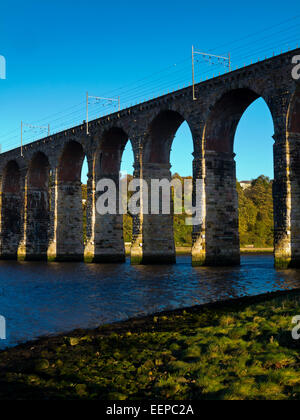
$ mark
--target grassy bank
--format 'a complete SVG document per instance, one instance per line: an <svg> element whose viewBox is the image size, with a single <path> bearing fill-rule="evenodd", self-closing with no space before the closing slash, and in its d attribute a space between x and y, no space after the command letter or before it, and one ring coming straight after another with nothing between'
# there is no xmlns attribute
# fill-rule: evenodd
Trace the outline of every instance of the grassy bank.
<svg viewBox="0 0 300 420"><path fill-rule="evenodd" d="M274 250L273 248L241 248L240 250L241 254L273 254ZM180 256L181 255L191 255L191 251L192 251L191 247L187 246L178 247L180 246L176 247L176 255ZM130 246L126 246L125 248L127 257L128 256L130 256Z"/></svg>
<svg viewBox="0 0 300 420"><path fill-rule="evenodd" d="M233 301L174 311L106 326L92 331L76 331L68 335L43 339L0 353L0 399L7 399L142 399L146 398L171 399L300 399L300 367L299 342L291 339L292 317L300 313L300 290Z"/></svg>
<svg viewBox="0 0 300 420"><path fill-rule="evenodd" d="M241 254L273 254L274 252L274 248L241 248L240 250Z"/></svg>

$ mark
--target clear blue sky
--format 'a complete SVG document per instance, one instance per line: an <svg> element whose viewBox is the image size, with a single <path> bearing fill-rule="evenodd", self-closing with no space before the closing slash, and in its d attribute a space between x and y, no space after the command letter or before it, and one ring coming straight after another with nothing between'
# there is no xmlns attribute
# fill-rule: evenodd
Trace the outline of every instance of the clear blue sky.
<svg viewBox="0 0 300 420"><path fill-rule="evenodd" d="M0 80L0 142L4 150L19 143L20 121L45 125L50 122L52 131L57 131L85 119L85 92L95 95L121 96L121 104L126 105L160 94L168 89L190 83L190 53L192 43L200 50L224 54L231 50L234 64L238 65L282 48L293 47L300 41L299 19L283 23L289 19L300 14L299 2L254 1L247 3L238 1L224 2L219 0L212 2L166 0L146 2L138 1L115 1L111 2L89 1L29 1L2 2L0 20L0 54L5 56L7 61L7 80ZM238 128L235 145L239 179L250 179L262 173L273 177L272 152L273 125L268 110L261 100L248 109ZM183 126L173 145L172 158L173 170L185 175L191 174L192 145L189 130ZM130 170L132 158L131 150L126 150L123 160L122 170ZM91 115L95 117L104 113L104 106L91 104ZM198 80L208 71L210 76L212 69L199 64L196 76ZM27 141L38 135L32 131L23 134ZM264 30L282 22L268 32Z"/></svg>

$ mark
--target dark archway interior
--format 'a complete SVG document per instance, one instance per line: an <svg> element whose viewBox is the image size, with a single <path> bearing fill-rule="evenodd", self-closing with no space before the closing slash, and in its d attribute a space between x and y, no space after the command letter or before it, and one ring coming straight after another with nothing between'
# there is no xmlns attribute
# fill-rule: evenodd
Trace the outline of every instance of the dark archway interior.
<svg viewBox="0 0 300 420"><path fill-rule="evenodd" d="M152 121L149 132L150 141L145 145L145 155L144 153L145 162L152 163L169 163L170 157L170 153L173 140L177 131L180 126L184 121L184 118L177 112L168 110L162 112Z"/></svg>
<svg viewBox="0 0 300 420"><path fill-rule="evenodd" d="M29 169L28 180L28 187L48 191L49 185L49 164L48 159L43 153L39 152L33 158Z"/></svg>
<svg viewBox="0 0 300 420"><path fill-rule="evenodd" d="M170 159L172 145L177 131L184 121L183 117L179 112L171 110L163 110L152 121L149 126L148 134L145 140L143 154L142 169L144 178L148 184L149 197L148 202L149 213L143 216L143 262L146 264L155 262L166 263L176 263L176 256L174 231L178 231L177 227L184 228L184 220L177 216L174 221L173 206L173 197L174 191L170 190L167 183L165 188L160 187L156 193L152 189L152 180L158 180L162 182L171 181L172 177ZM162 211L164 207L169 208L167 212ZM156 195L154 207L154 195L152 193Z"/></svg>
<svg viewBox="0 0 300 420"><path fill-rule="evenodd" d="M288 127L290 132L299 134L300 132L300 87L297 92L295 94L291 104L289 118Z"/></svg>
<svg viewBox="0 0 300 420"><path fill-rule="evenodd" d="M85 155L82 145L75 141L70 141L65 147L59 163L58 174L57 197L59 211L57 214L57 252L56 259L62 261L67 261L77 259L80 261L83 259L84 245L83 209L82 196L83 197L81 180L82 168Z"/></svg>
<svg viewBox="0 0 300 420"><path fill-rule="evenodd" d="M125 262L125 257L123 226L123 208L126 212L126 195L127 191L119 190L120 180L120 171L122 155L128 140L128 136L122 128L116 127L112 127L104 132L100 138L98 148L94 158L94 182L96 190L93 209L95 217L95 222L93 232L93 261L102 262ZM123 202L118 198L121 192L125 194ZM101 207L103 211L99 210L99 203L101 203ZM124 202L124 208L119 204ZM101 180L101 186L98 185Z"/></svg>
<svg viewBox="0 0 300 420"><path fill-rule="evenodd" d="M96 162L96 172L100 175L119 175L122 155L128 140L128 135L120 128L116 127L110 129L105 132L101 140L98 159Z"/></svg>
<svg viewBox="0 0 300 420"><path fill-rule="evenodd" d="M300 206L300 150L299 146L300 124L300 88L298 88L293 97L289 109L288 122L287 122L289 134L289 157L290 155L289 164L290 165L289 172L289 179L291 187L290 194L291 192L291 207L290 222L291 238L290 236L292 262L289 264L297 266L297 262L300 261L300 240L299 236L300 218L299 210ZM277 226L286 226L286 214L279 208L277 212L279 217L281 219ZM279 181L275 193L283 195L280 186ZM280 245L281 233L279 229L277 233L278 238L277 239Z"/></svg>
<svg viewBox="0 0 300 420"><path fill-rule="evenodd" d="M28 174L27 209L26 247L27 251L26 259L41 259L42 257L46 258L48 245L48 227L50 216L49 184L50 166L47 158L43 153L39 152L33 158L30 165Z"/></svg>
<svg viewBox="0 0 300 420"><path fill-rule="evenodd" d="M2 202L2 258L16 258L20 240L21 228L21 209L20 170L18 165L15 161L11 161L7 165L4 171Z"/></svg>
<svg viewBox="0 0 300 420"><path fill-rule="evenodd" d="M84 158L84 152L81 144L75 141L72 141L67 144L61 157L60 162L58 173L58 182L70 182L81 181L82 166Z"/></svg>
<svg viewBox="0 0 300 420"><path fill-rule="evenodd" d="M20 172L18 164L14 161L10 161L7 165L4 172L4 176L3 193L9 193L16 194L20 192Z"/></svg>
<svg viewBox="0 0 300 420"><path fill-rule="evenodd" d="M113 127L105 131L99 143L99 147L95 162L95 167L96 183L102 179L108 179L114 181L117 194L122 194L122 202L126 210L126 200L127 190L126 186L130 179L126 177L120 178L121 163L124 150L129 141L127 133L121 128L117 127ZM115 253L120 255L120 260L124 259L124 238L126 243L131 240L132 232L132 220L129 214L110 214L97 216L101 218L100 226L103 222L107 227L106 231L96 232L102 239L101 245L112 243L115 249ZM121 210L118 198L116 204L117 212ZM102 194L97 191L97 199ZM119 191L119 185L121 185L121 191Z"/></svg>
<svg viewBox="0 0 300 420"><path fill-rule="evenodd" d="M231 235L238 251L238 240L241 247L272 247L273 241L273 214L272 179L261 175L273 175L263 172L268 169L262 165L259 169L258 159L253 161L253 165L251 168L251 154L258 154L256 144L260 134L255 132L257 138L249 138L249 134L244 129L245 141L250 142L241 147L244 139L239 138L239 152L235 159L234 146L238 127L243 117L247 118L246 110L259 99L260 95L248 88L244 88L231 91L225 94L213 107L205 129L205 151L213 151L217 154L206 153L206 171L214 173L215 180L211 187L214 195L219 197L215 205L219 207L214 217L222 215L224 222L224 226L231 224ZM238 181L248 181L241 184L236 183L236 164L241 158L241 151L247 151L247 147L251 149L244 161L243 172L245 177ZM206 204L206 215L207 223L213 226L215 220L209 215L213 214L213 208ZM272 142L268 151L272 153L274 126L267 135ZM254 118L252 123L259 125L265 122ZM263 101L258 101L256 106L261 107ZM220 243L220 250L227 245ZM269 113L269 117L271 113L270 109L265 102ZM206 188L207 194L211 194L210 189ZM208 233L207 236L213 244L213 237L209 238ZM257 169L262 172L256 174ZM268 122L266 118L264 127Z"/></svg>
<svg viewBox="0 0 300 420"><path fill-rule="evenodd" d="M205 136L206 150L213 150L218 152L233 153L233 145L235 133L239 122L243 114L250 104L260 97L250 89L238 89L227 93L219 100L213 108L207 123L205 131Z"/></svg>

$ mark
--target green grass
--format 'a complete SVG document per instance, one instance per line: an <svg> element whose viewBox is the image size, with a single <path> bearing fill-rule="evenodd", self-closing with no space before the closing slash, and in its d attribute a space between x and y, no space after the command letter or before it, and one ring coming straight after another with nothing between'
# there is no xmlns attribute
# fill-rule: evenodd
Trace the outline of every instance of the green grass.
<svg viewBox="0 0 300 420"><path fill-rule="evenodd" d="M242 299L233 303L209 305L182 311L176 311L102 327L92 331L78 331L66 336L47 338L0 353L0 399L7 399L157 399L169 400L196 399L223 399L227 400L262 399L273 399L280 400L300 398L300 367L299 342L291 339L292 317L300 313L300 290L277 296Z"/></svg>

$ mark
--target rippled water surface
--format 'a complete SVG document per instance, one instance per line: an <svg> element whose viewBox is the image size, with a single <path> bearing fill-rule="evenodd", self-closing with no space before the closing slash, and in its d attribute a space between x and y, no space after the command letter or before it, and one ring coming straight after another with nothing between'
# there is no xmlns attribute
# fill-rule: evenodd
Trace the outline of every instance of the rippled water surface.
<svg viewBox="0 0 300 420"><path fill-rule="evenodd" d="M7 341L0 340L0 349L9 346L45 335L68 331L77 328L92 328L104 323L120 320L164 310L248 295L254 295L266 292L300 287L300 270L276 271L273 267L273 257L264 255L243 256L241 266L232 268L192 268L190 257L179 257L175 266L131 266L129 262L121 265L100 265L77 263L34 263L0 262L0 315L5 316L7 323Z"/></svg>

